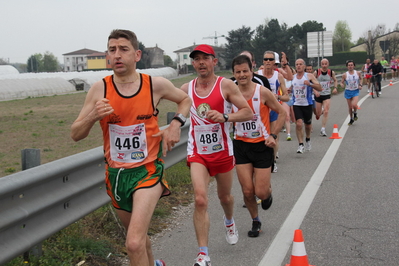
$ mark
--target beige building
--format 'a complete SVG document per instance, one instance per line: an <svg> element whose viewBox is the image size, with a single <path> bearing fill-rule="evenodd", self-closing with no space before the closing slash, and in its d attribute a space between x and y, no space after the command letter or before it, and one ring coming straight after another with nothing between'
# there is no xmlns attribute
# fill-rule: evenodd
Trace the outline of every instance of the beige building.
<svg viewBox="0 0 399 266"><path fill-rule="evenodd" d="M64 54L63 53L64 59L64 71L68 72L77 71L81 71L85 69L88 69L87 62L87 56L92 54L95 53L101 53L101 52L85 48L76 51Z"/></svg>
<svg viewBox="0 0 399 266"><path fill-rule="evenodd" d="M96 52L98 53L94 53L87 56L87 69L106 69L106 53Z"/></svg>
<svg viewBox="0 0 399 266"><path fill-rule="evenodd" d="M393 53L389 49L390 42L393 42L395 39L398 46L399 46L399 31L394 31L387 34L379 36L376 41L375 48L373 52L373 54L376 58L380 58L385 55L385 58L389 58L392 56L398 56L399 54L391 54ZM367 53L368 49L366 42L362 44L354 46L350 49L351 52L366 51ZM395 50L398 51L399 47ZM385 49L385 53L384 55L384 51ZM396 52L394 51L394 53L398 53Z"/></svg>

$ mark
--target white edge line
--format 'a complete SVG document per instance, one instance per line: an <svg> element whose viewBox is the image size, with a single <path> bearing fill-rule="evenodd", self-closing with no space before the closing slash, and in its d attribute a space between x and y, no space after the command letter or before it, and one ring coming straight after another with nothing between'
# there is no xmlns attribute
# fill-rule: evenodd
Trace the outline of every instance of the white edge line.
<svg viewBox="0 0 399 266"><path fill-rule="evenodd" d="M282 263L292 243L294 231L299 228L309 209L311 204L319 189L345 135L349 126L344 122L339 131L339 135L342 139L334 139L314 173L294 206L271 243L262 259L258 265L259 266L280 266ZM371 95L367 94L358 102L358 107ZM390 85L388 85L381 87L384 88ZM346 120L350 119L348 115Z"/></svg>

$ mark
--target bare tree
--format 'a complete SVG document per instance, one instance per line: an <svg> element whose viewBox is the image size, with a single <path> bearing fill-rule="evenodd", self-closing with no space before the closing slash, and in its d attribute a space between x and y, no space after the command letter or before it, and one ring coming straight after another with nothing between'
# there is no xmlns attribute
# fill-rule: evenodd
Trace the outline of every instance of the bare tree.
<svg viewBox="0 0 399 266"><path fill-rule="evenodd" d="M395 56L399 55L399 31L393 31L387 38L387 43L389 43L389 53L391 56Z"/></svg>
<svg viewBox="0 0 399 266"><path fill-rule="evenodd" d="M8 61L2 58L0 58L0 65L8 65L9 64Z"/></svg>
<svg viewBox="0 0 399 266"><path fill-rule="evenodd" d="M365 41L366 49L366 51L369 57L370 57L373 55L375 58L375 51L377 44L378 46L377 40L379 37L385 33L385 25L379 25L374 28L375 29L370 29L366 32L363 33L362 37Z"/></svg>

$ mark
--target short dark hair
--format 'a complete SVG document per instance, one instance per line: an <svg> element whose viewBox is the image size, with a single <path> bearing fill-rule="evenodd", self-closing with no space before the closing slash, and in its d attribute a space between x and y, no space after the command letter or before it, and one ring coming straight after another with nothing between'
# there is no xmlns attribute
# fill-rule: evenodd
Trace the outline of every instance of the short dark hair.
<svg viewBox="0 0 399 266"><path fill-rule="evenodd" d="M137 39L137 37L135 33L129 30L118 29L114 29L110 34L108 38L108 42L109 42L110 39L115 39L124 38L130 41L132 45L135 50L139 50L139 43ZM107 42L107 45L108 47L108 43Z"/></svg>
<svg viewBox="0 0 399 266"><path fill-rule="evenodd" d="M247 55L240 55L236 57L235 57L232 62L232 70L234 74L234 67L237 65L239 65L247 63L250 69L252 70L252 63L250 59Z"/></svg>
<svg viewBox="0 0 399 266"><path fill-rule="evenodd" d="M348 60L346 61L346 65L347 67L349 63L352 62L354 66L356 66L354 61L352 60Z"/></svg>

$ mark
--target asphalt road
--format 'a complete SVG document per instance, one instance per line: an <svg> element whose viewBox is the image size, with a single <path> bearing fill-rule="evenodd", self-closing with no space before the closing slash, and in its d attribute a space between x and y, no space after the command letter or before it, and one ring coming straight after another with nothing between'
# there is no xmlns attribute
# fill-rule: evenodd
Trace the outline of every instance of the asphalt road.
<svg viewBox="0 0 399 266"><path fill-rule="evenodd" d="M346 125L349 121L346 101L342 93L332 98L329 119L326 129L328 137L319 136L321 121L313 119L312 150L303 154L296 154L298 144L295 134L295 125L291 125L293 140L289 142L285 140L287 134L281 133L280 147L278 163L278 173L272 173L273 205L267 212L259 208L262 222L262 232L258 238L247 238L247 232L251 227L251 219L246 208L242 208L243 202L240 186L235 176L233 191L235 199L235 219L240 235L239 243L232 246L226 243L223 222L223 212L216 195L215 184L211 184L209 213L211 222L209 249L212 266L243 265L276 266L290 263L292 243L295 229L302 229L307 254L310 265L399 265L399 148L399 140L395 137L399 127L399 92L399 82L390 87L388 82L383 82L382 96L375 99L368 98L366 86L361 92L360 101L359 119L351 126ZM181 218L178 225L156 240L153 247L155 257L164 259L168 266L184 266L192 265L198 251L191 214ZM340 139L330 139L334 124L338 124Z"/></svg>

